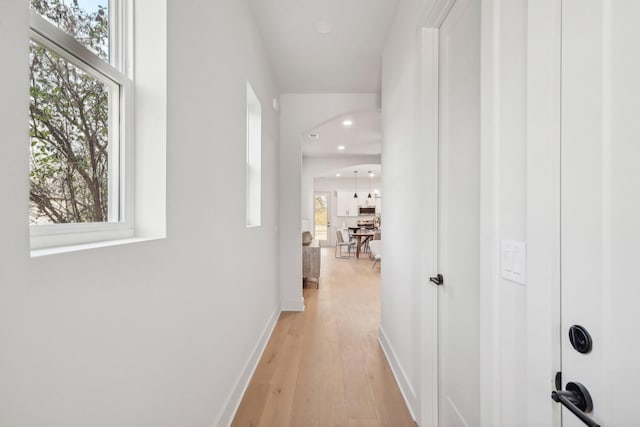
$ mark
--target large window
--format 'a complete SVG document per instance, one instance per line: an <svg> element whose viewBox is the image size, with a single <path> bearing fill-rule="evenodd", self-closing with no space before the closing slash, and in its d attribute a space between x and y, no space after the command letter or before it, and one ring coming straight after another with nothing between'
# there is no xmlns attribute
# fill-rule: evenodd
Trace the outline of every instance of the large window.
<svg viewBox="0 0 640 427"><path fill-rule="evenodd" d="M247 188L246 223L248 227L261 226L261 123L261 105L257 97L249 83L247 83L247 135L246 148L247 156L246 160Z"/></svg>
<svg viewBox="0 0 640 427"><path fill-rule="evenodd" d="M128 173L132 141L127 114L131 114L132 84L127 74L127 43L125 22L128 0L31 0L30 89L30 221L33 248L126 237L132 234L131 217L131 181Z"/></svg>

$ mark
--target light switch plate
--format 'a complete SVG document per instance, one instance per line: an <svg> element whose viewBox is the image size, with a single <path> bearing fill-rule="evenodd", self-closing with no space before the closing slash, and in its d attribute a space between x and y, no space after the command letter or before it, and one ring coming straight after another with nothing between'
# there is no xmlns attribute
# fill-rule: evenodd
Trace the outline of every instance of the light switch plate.
<svg viewBox="0 0 640 427"><path fill-rule="evenodd" d="M521 241L515 241L503 240L501 243L501 276L505 279L524 285L526 285L526 243Z"/></svg>

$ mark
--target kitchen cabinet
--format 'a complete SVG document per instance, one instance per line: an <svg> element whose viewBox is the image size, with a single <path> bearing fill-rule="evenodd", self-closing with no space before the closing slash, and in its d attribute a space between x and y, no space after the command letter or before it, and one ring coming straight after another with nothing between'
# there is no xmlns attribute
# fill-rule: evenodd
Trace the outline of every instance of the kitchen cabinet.
<svg viewBox="0 0 640 427"><path fill-rule="evenodd" d="M379 196L375 198L375 200L376 214L381 214L381 196L380 198Z"/></svg>
<svg viewBox="0 0 640 427"><path fill-rule="evenodd" d="M353 217L358 216L358 209L359 199L353 198L353 192L337 192L336 217Z"/></svg>
<svg viewBox="0 0 640 427"><path fill-rule="evenodd" d="M371 199L368 198L368 192L363 192L365 193L358 193L359 197L358 198L359 202L359 206L374 206L374 201L373 194Z"/></svg>
<svg viewBox="0 0 640 427"><path fill-rule="evenodd" d="M341 191L337 193L336 216L339 217L353 217L358 216L359 212L358 206L376 207L376 214L380 214L381 204L381 197L372 195L371 199L368 198L368 192L358 192L358 198L353 198L353 192L347 192Z"/></svg>

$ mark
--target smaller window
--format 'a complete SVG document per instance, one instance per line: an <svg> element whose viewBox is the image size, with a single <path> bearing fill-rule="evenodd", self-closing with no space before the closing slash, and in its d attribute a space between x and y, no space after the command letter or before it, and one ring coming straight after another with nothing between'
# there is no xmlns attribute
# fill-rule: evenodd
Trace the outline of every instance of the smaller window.
<svg viewBox="0 0 640 427"><path fill-rule="evenodd" d="M247 227L261 226L261 105L257 97L250 84L247 81L247 113L246 164L246 176L247 182L246 193L246 221Z"/></svg>

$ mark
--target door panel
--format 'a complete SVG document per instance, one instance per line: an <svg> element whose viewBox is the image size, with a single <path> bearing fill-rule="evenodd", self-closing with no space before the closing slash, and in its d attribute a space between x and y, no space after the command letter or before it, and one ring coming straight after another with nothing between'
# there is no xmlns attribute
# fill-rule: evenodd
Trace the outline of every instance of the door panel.
<svg viewBox="0 0 640 427"><path fill-rule="evenodd" d="M602 222L603 193L602 180L603 166L601 159L603 123L602 110L602 28L597 7L600 0L571 0L563 2L563 11L569 14L563 21L562 136L562 162L561 166L562 198L561 222L562 292L563 341L562 345L564 381L580 381L587 387L596 401L603 401L598 386L601 382L601 373L599 369L589 369L589 365L600 366L603 355L601 324L596 320L602 316L600 302L602 298L600 283L603 278L602 262L603 248ZM568 340L568 328L575 323L587 329L597 344L589 355L583 355L574 350ZM578 426L581 422L570 413L563 413L564 426ZM582 13L594 8L590 13Z"/></svg>
<svg viewBox="0 0 640 427"><path fill-rule="evenodd" d="M439 289L438 299L439 351L439 425L450 427L479 425L480 415L479 402L479 218L480 88L480 9L478 0L457 0L440 29L439 63L440 105L438 252L439 271L444 274L444 284Z"/></svg>
<svg viewBox="0 0 640 427"><path fill-rule="evenodd" d="M589 416L605 426L632 426L640 424L640 413L634 408L640 376L638 360L640 329L640 311L637 306L640 299L640 249L640 128L640 51L637 46L640 35L637 19L640 14L640 2L620 0L562 0L562 122L561 203L562 368L564 382L575 381L585 384L591 395L594 407ZM589 331L593 341L593 350L585 355L576 351L569 341L569 328L577 323ZM563 426L576 427L585 425L569 412L563 409Z"/></svg>

